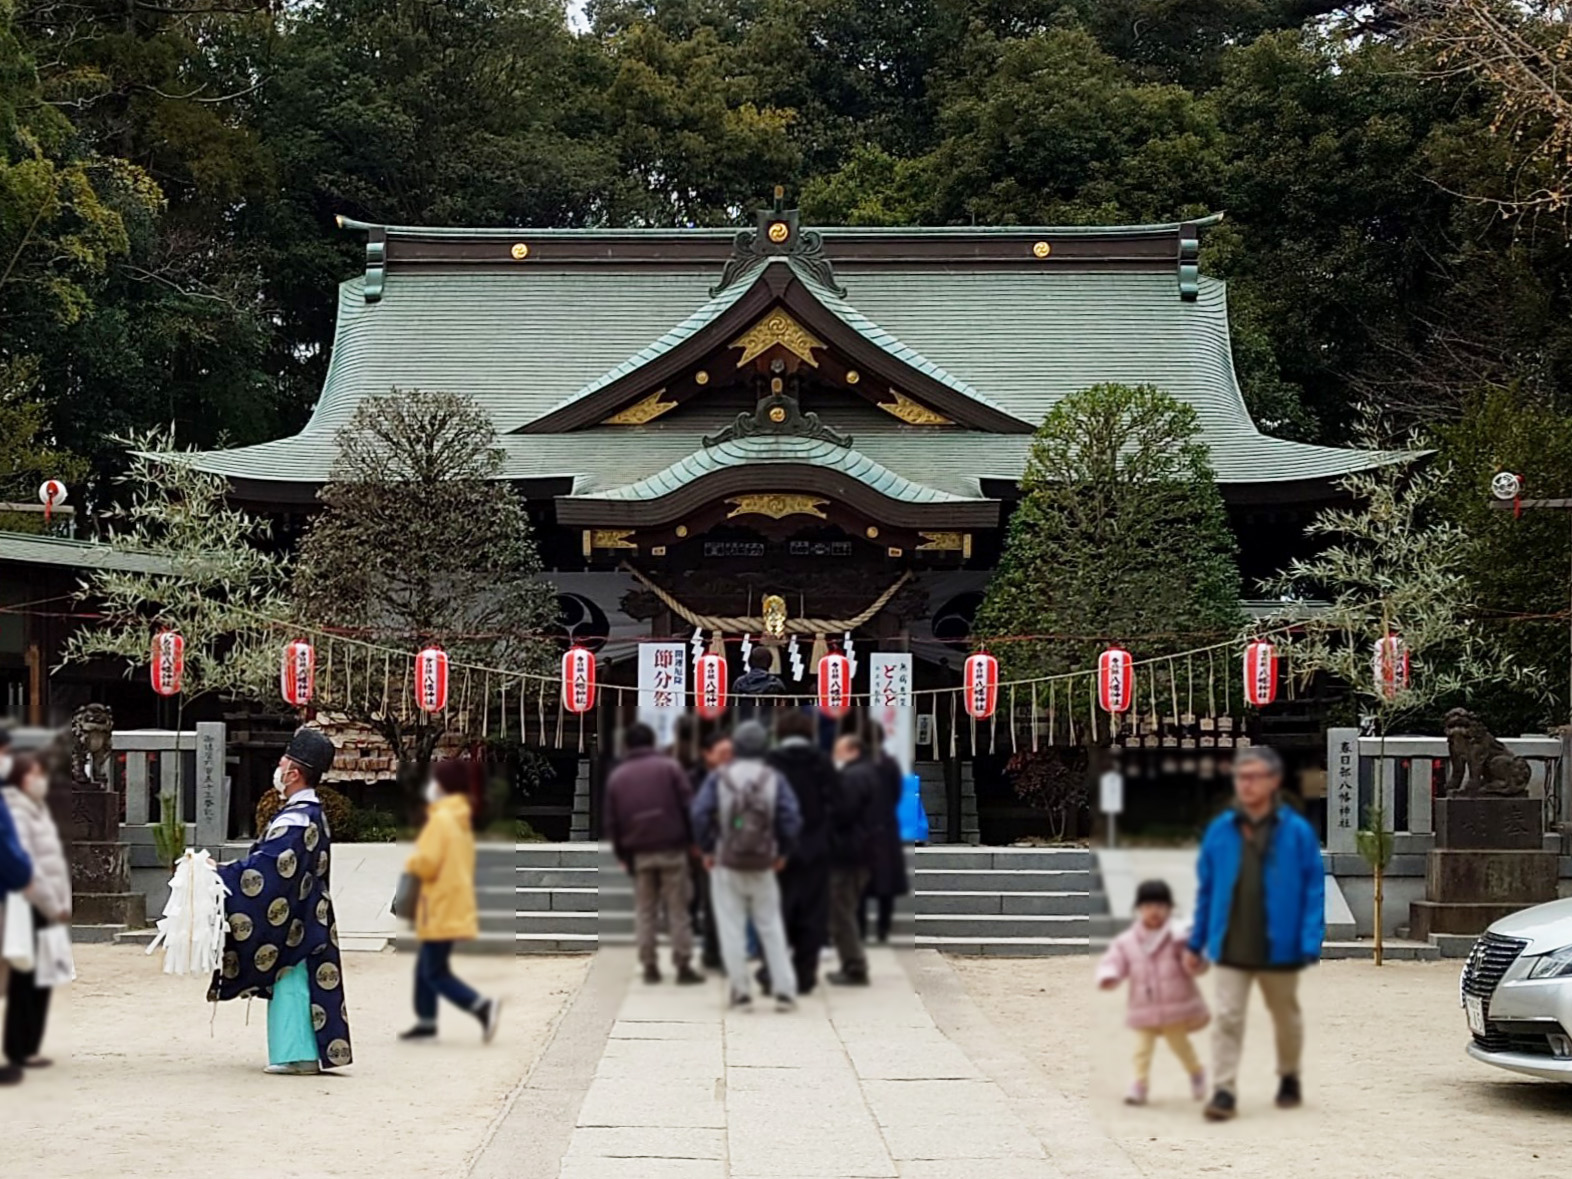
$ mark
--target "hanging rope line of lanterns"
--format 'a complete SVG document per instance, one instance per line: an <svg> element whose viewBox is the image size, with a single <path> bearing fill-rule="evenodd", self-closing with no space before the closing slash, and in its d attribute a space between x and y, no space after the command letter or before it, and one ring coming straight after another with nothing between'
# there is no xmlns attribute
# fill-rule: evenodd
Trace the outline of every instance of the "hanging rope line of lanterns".
<svg viewBox="0 0 1572 1179"><path fill-rule="evenodd" d="M1019 729L1024 726L1033 748L1065 738L1071 744L1115 736L1126 724L1188 722L1199 715L1228 716L1234 707L1234 683L1242 687L1238 702L1262 710L1276 703L1282 680L1278 643L1298 628L1285 626L1248 640L1239 655L1234 641L1139 660L1116 644L1101 651L1094 669L1002 681L998 657L982 649L965 658L959 685L910 691L913 708L937 713L940 698L949 699L950 745L958 749L957 714L966 713L976 749L979 722L989 722L989 749L996 748L1001 700L1008 700L1005 723L1011 752L1019 749ZM517 732L521 740L532 726L543 744L550 741L550 712L556 710L555 745L563 746L565 717L579 717L579 748L585 745L585 717L601 704L595 653L577 644L564 652L557 674L496 668L454 660L442 646L430 643L416 653L259 616L255 641L285 628L293 634L280 648L279 679L281 700L292 708L388 715L412 704L423 714L441 714L443 724L492 737L493 717L503 740L514 730L508 697L516 701ZM871 694L854 692L855 665L846 649L827 648L814 665L816 693L753 696L754 701L792 706L815 705L825 716L837 719L870 702ZM691 657L690 701L700 719L719 720L728 708L728 665L718 633L707 651L696 636ZM1411 659L1402 635L1393 630L1372 644L1371 671L1375 691L1390 701L1410 685ZM184 689L185 638L167 626L152 636L149 673L155 693L178 697ZM618 715L638 699L636 686L607 686ZM1218 667L1237 657L1238 679ZM792 671L799 680L808 669L800 656Z"/></svg>

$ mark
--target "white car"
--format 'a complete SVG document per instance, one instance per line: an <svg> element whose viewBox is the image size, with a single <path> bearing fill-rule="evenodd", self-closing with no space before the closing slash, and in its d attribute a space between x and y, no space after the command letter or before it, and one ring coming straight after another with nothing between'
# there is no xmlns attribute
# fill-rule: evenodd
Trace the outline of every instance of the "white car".
<svg viewBox="0 0 1572 1179"><path fill-rule="evenodd" d="M1476 942L1469 955L1460 980L1460 995L1471 1037L1466 1050L1471 1057L1497 1067L1548 1080L1572 1082L1572 968L1572 899L1563 899L1531 907L1495 922Z"/></svg>

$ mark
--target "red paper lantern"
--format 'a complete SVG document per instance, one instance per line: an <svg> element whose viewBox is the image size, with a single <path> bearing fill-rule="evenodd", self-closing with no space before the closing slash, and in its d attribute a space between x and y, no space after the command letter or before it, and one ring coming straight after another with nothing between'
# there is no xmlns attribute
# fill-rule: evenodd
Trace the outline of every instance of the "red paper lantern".
<svg viewBox="0 0 1572 1179"><path fill-rule="evenodd" d="M1372 660L1372 668L1377 692L1385 699L1391 700L1408 687L1410 671L1410 656L1403 638L1399 635L1390 633L1377 641Z"/></svg>
<svg viewBox="0 0 1572 1179"><path fill-rule="evenodd" d="M157 694L167 697L178 695L182 690L184 663L184 641L182 636L173 630L162 630L153 637L151 653L151 684Z"/></svg>
<svg viewBox="0 0 1572 1179"><path fill-rule="evenodd" d="M843 653L831 652L822 657L817 668L819 709L824 715L837 720L849 711L852 677L850 661Z"/></svg>
<svg viewBox="0 0 1572 1179"><path fill-rule="evenodd" d="M562 662L562 694L563 706L569 713L584 713L589 711L594 707L596 692L596 664L594 654L582 646L574 646L564 654Z"/></svg>
<svg viewBox="0 0 1572 1179"><path fill-rule="evenodd" d="M1277 693L1278 679L1278 665L1274 644L1265 640L1256 640L1247 645L1244 656L1243 673L1245 698L1249 704L1258 708L1266 707L1274 702Z"/></svg>
<svg viewBox="0 0 1572 1179"><path fill-rule="evenodd" d="M986 653L977 653L968 657L964 665L965 705L967 713L974 719L985 719L994 714L997 704L998 682L998 663L996 658Z"/></svg>
<svg viewBox="0 0 1572 1179"><path fill-rule="evenodd" d="M1112 714L1121 714L1130 708L1134 694L1133 671L1133 661L1130 653L1116 646L1106 650L1099 656L1098 669L1098 686L1099 702L1102 709Z"/></svg>
<svg viewBox="0 0 1572 1179"><path fill-rule="evenodd" d="M449 663L447 653L434 645L423 649L416 655L415 676L415 692L418 705L424 711L433 713L444 710L448 696Z"/></svg>
<svg viewBox="0 0 1572 1179"><path fill-rule="evenodd" d="M314 693L315 656L313 647L307 640L297 639L285 645L281 663L281 690L284 701L294 707L303 707L309 704Z"/></svg>
<svg viewBox="0 0 1572 1179"><path fill-rule="evenodd" d="M707 653L699 656L695 663L695 681L694 692L696 711L702 719L717 719L725 713L727 701L727 665L724 657L714 653Z"/></svg>

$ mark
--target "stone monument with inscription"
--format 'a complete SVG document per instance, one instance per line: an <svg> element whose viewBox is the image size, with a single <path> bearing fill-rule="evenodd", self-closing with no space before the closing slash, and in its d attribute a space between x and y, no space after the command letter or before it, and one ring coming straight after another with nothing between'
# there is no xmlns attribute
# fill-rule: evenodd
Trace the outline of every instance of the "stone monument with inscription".
<svg viewBox="0 0 1572 1179"><path fill-rule="evenodd" d="M1423 941L1431 934L1479 934L1500 917L1557 897L1558 854L1544 849L1544 803L1529 794L1530 770L1527 761L1511 753L1470 711L1456 708L1445 717L1450 771L1444 795L1433 802L1435 843L1426 863L1426 899L1410 904L1410 936Z"/></svg>
<svg viewBox="0 0 1572 1179"><path fill-rule="evenodd" d="M69 838L73 897L73 938L78 941L108 940L121 930L144 928L147 924L145 896L131 890L129 846L118 838L121 818L119 793L115 790L109 773L112 754L113 717L107 706L91 703L78 710L50 750L52 780L69 788L71 821Z"/></svg>

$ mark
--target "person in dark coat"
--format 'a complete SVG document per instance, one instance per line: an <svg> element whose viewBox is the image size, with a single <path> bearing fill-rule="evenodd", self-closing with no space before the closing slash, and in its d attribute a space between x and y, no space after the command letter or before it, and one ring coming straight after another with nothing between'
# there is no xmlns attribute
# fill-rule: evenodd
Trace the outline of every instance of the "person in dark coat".
<svg viewBox="0 0 1572 1179"><path fill-rule="evenodd" d="M637 948L646 983L660 983L661 975L657 962L657 922L662 907L671 931L673 964L678 984L698 984L703 977L691 967L693 942L689 914L691 894L690 850L694 843L688 815L692 797L689 777L677 761L655 749L655 734L647 724L635 722L625 732L626 757L607 779L603 824L604 837L611 843L614 854L635 880Z"/></svg>
<svg viewBox="0 0 1572 1179"><path fill-rule="evenodd" d="M778 746L766 760L785 778L798 799L803 825L796 851L780 875L783 914L797 980L797 994L810 994L817 982L819 960L828 932L829 877L828 836L829 816L836 808L840 782L832 759L814 742L814 721L807 713L796 711L782 714L777 726Z"/></svg>
<svg viewBox="0 0 1572 1179"><path fill-rule="evenodd" d="M753 648L748 659L748 670L738 677L732 685L736 716L740 722L756 717L763 711L767 713L769 706L751 698L765 696L784 696L787 690L783 681L773 670L773 656L769 649L761 645Z"/></svg>
<svg viewBox="0 0 1572 1179"><path fill-rule="evenodd" d="M867 897L877 907L876 936L880 944L888 941L893 920L895 900L910 891L898 813L904 782L904 775L899 763L884 750L882 726L871 722L865 740L878 778L878 793L870 839ZM859 906L858 915L859 930L863 938L867 937L866 906Z"/></svg>
<svg viewBox="0 0 1572 1179"><path fill-rule="evenodd" d="M837 739L834 762L840 774L837 804L831 818L829 846L830 864L830 935L840 960L840 969L826 976L831 984L839 986L866 986L869 982L867 957L858 930L858 918L870 875L871 841L879 798L878 769L858 735L848 734Z"/></svg>

